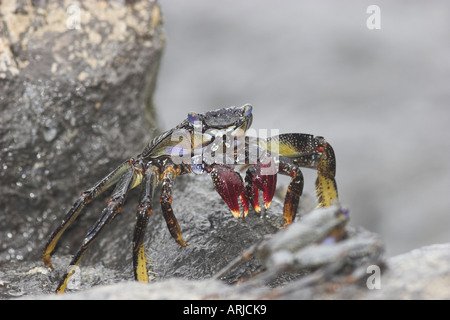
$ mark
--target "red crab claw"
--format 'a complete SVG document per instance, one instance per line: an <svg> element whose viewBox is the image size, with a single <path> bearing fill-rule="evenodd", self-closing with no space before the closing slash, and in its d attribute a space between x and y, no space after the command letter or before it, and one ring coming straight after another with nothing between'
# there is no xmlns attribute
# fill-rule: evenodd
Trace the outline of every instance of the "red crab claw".
<svg viewBox="0 0 450 320"><path fill-rule="evenodd" d="M277 174L274 168L275 165L272 159L269 163L260 163L255 166L248 169L247 171L245 180L247 183L246 189L247 195L253 207L257 213L261 213L261 208L259 204L259 190L262 190L263 194L264 207L266 211L271 203L275 192L277 179Z"/></svg>
<svg viewBox="0 0 450 320"><path fill-rule="evenodd" d="M244 184L242 179L239 173L233 171L233 169L225 166L219 165L215 165L210 174L215 185L216 190L227 204L229 207L233 215L237 219L241 218L243 219L247 216L249 207L248 201L246 197ZM241 214L238 199L240 199L242 203L243 208L243 212L241 216Z"/></svg>
<svg viewBox="0 0 450 320"><path fill-rule="evenodd" d="M245 181L247 182L246 189L247 198L249 199L252 206L257 213L261 213L261 208L259 204L259 190L254 179L253 180L254 177L249 174L249 173L250 168L247 172Z"/></svg>

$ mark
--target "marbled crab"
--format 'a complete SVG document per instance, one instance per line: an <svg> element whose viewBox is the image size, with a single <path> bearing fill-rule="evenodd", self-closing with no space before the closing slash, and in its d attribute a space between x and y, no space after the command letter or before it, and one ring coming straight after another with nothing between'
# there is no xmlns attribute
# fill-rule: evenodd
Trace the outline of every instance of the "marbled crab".
<svg viewBox="0 0 450 320"><path fill-rule="evenodd" d="M252 122L252 106L247 104L241 107L230 107L202 113L189 113L187 118L177 126L154 138L139 155L124 162L89 189L83 192L51 235L43 251L43 262L52 269L51 256L58 241L69 225L74 221L85 206L109 188L115 187L99 219L90 229L73 257L67 272L63 277L56 291L60 293L65 291L69 279L85 252L103 228L120 212L129 191L138 186L142 186L137 211L137 219L133 237L133 267L135 279L141 282L148 282L148 272L144 244L144 236L147 223L152 211L153 194L157 186L161 185L160 203L164 217L171 235L180 246L187 246L172 208L172 189L175 178L188 173L201 174L209 174L217 191L229 207L235 218L246 218L250 204L258 214L261 210L259 194L261 190L265 209L268 209L274 195L278 173L291 176L284 202L283 214L286 226L294 220L303 188L303 177L300 167L316 169L318 173L316 188L319 207L329 207L338 197L335 179L335 156L332 148L323 137L307 134L293 133L281 134L266 138L250 137L246 135ZM244 180L236 167L246 170Z"/></svg>

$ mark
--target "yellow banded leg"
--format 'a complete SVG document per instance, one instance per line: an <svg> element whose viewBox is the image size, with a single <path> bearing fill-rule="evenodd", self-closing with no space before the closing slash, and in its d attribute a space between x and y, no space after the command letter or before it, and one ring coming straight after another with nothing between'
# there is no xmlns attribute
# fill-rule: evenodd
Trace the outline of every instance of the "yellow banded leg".
<svg viewBox="0 0 450 320"><path fill-rule="evenodd" d="M83 193L81 197L77 199L65 218L57 229L53 232L51 236L47 242L45 247L43 251L42 258L44 264L54 270L54 268L51 262L51 255L54 250L56 245L60 238L67 228L77 217L84 207L89 201L90 195L89 193Z"/></svg>
<svg viewBox="0 0 450 320"><path fill-rule="evenodd" d="M148 275L147 266L147 261L145 253L145 248L143 244L139 247L137 255L137 265L135 265L135 276L136 280L140 282L147 283L149 279Z"/></svg>
<svg viewBox="0 0 450 320"><path fill-rule="evenodd" d="M55 292L59 294L64 293L67 288L68 283L69 279L75 272L78 264L82 257L84 253L83 253L78 257L77 261L72 260L70 267L70 269L64 276Z"/></svg>
<svg viewBox="0 0 450 320"><path fill-rule="evenodd" d="M149 279L147 267L147 259L145 254L144 237L145 231L149 218L152 213L152 201L154 190L159 181L159 172L156 166L151 166L146 169L143 180L139 204L137 212L137 218L133 240L133 263L135 279L138 281L147 283Z"/></svg>
<svg viewBox="0 0 450 320"><path fill-rule="evenodd" d="M325 207L329 206L338 199L337 185L335 179L336 161L333 149L323 137L306 134L292 133L283 134L269 138L266 141L260 140L259 145L274 153L278 153L280 156L292 159L297 166L317 169L318 173L318 177L316 180L316 191L318 198L318 207Z"/></svg>
<svg viewBox="0 0 450 320"><path fill-rule="evenodd" d="M128 192L136 179L135 174L143 174L134 168L129 168L128 171L123 174L116 186L110 199L101 216L88 232L85 237L82 244L75 254L70 264L70 269L63 277L56 291L58 293L62 293L66 290L68 281L75 271L78 264L88 248L93 242L99 233L104 227L108 223L113 220L116 215L120 212Z"/></svg>
<svg viewBox="0 0 450 320"><path fill-rule="evenodd" d="M183 247L188 246L188 245L182 237L181 229L175 216L171 205L172 201L172 192L173 182L176 177L178 173L174 166L170 164L165 170L163 174L162 181L162 185L160 201L163 214L171 236L175 239L178 244Z"/></svg>
<svg viewBox="0 0 450 320"><path fill-rule="evenodd" d="M325 142L322 156L317 169L318 173L318 176L316 180L316 191L318 198L318 207L326 207L331 206L334 202L338 200L338 196L337 185L335 180L336 166L335 156L334 151L330 144Z"/></svg>
<svg viewBox="0 0 450 320"><path fill-rule="evenodd" d="M291 223L295 218L297 211L299 203L300 197L302 195L304 183L303 175L299 167L290 159L281 158L279 170L280 173L290 176L292 178L290 183L288 186L285 198L283 211L283 215L285 222L285 226Z"/></svg>
<svg viewBox="0 0 450 320"><path fill-rule="evenodd" d="M87 191L83 192L81 196L77 199L56 230L52 233L43 250L42 258L44 262L44 264L54 270L51 260L51 255L54 250L57 243L64 232L78 216L86 204L90 202L106 190L117 183L117 182L126 170L130 168L131 164L131 161L126 161L119 166L104 178L95 184L92 188Z"/></svg>

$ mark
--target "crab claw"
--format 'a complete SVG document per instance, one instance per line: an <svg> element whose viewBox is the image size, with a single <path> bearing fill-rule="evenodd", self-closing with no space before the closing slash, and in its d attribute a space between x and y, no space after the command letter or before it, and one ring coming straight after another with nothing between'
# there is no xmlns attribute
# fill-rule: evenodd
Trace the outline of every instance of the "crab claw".
<svg viewBox="0 0 450 320"><path fill-rule="evenodd" d="M262 190L263 194L264 207L266 211L271 203L275 192L277 179L277 175L276 170L273 170L274 163L272 159L269 163L260 163L255 166L248 169L247 171L245 180L247 183L246 189L247 195L253 207L257 213L261 213L261 208L259 204L259 190Z"/></svg>
<svg viewBox="0 0 450 320"><path fill-rule="evenodd" d="M254 180L252 175L250 174L248 169L246 176L246 179L245 179L247 183L246 187L246 191L248 199L249 199L252 206L257 213L261 213L261 208L259 204L259 190Z"/></svg>
<svg viewBox="0 0 450 320"><path fill-rule="evenodd" d="M225 166L217 165L211 170L210 174L215 185L216 190L227 204L229 207L233 215L237 219L241 218L244 219L247 215L249 206L248 201L246 197L244 184L242 179L239 173L233 171L233 169ZM238 200L240 199L243 207L243 213L241 214Z"/></svg>
<svg viewBox="0 0 450 320"><path fill-rule="evenodd" d="M269 207L272 201L275 191L276 187L277 175L275 174L273 175L267 175L259 176L261 177L257 180L259 183L259 188L263 190L263 195L264 207L266 211Z"/></svg>

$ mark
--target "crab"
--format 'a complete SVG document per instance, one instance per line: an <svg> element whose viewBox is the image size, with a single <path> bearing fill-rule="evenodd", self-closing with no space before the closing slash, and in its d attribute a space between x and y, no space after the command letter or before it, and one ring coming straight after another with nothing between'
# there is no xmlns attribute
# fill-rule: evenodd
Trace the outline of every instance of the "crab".
<svg viewBox="0 0 450 320"><path fill-rule="evenodd" d="M283 215L286 227L294 221L303 187L303 177L300 167L316 169L318 173L316 187L319 208L331 206L338 198L337 188L335 180L335 156L331 145L322 137L309 134L292 133L282 134L266 138L245 136L252 122L252 106L247 104L241 107L229 107L203 113L190 112L187 118L176 127L165 132L151 140L140 154L125 161L90 188L83 192L51 235L44 248L42 258L46 266L52 269L51 256L60 238L69 226L73 223L84 207L104 192L114 186L113 191L100 217L87 233L71 261L70 266L57 287L56 292L62 293L66 290L68 281L88 248L107 224L112 221L121 210L129 191L137 186L141 187L132 247L134 278L141 282L149 282L144 242L144 237L148 220L152 212L152 202L155 189L161 184L160 201L162 212L171 235L180 246L184 247L188 245L182 236L181 229L172 209L172 191L174 182L177 177L189 173L210 175L216 190L228 206L236 219L243 219L248 215L250 204L257 213L261 213L260 196L261 190L265 211L269 208L276 189L277 174L283 174L291 177L284 202ZM236 167L246 171L244 180Z"/></svg>

